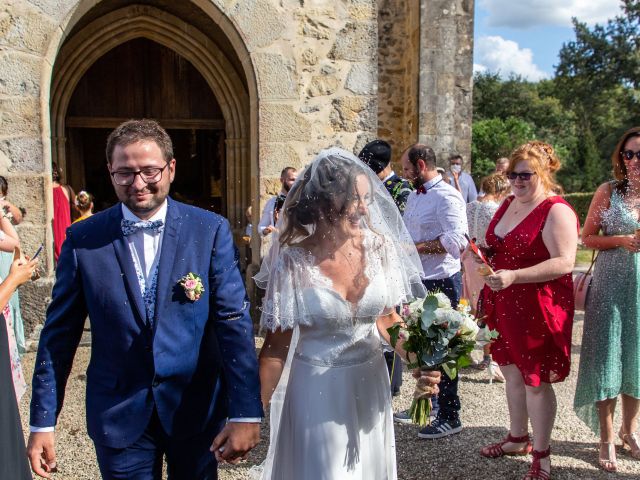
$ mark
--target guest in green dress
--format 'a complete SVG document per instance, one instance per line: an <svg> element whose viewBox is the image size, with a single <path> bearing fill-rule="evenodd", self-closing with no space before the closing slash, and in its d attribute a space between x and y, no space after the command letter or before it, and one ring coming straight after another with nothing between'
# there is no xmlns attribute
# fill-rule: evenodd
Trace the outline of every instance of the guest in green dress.
<svg viewBox="0 0 640 480"><path fill-rule="evenodd" d="M580 365L574 402L575 413L600 437L599 465L606 471L617 471L614 437L613 418L617 397L621 395L622 411L622 425L618 436L634 458L640 459L640 437L636 434L640 404L640 274L640 144L640 127L635 127L625 133L618 143L612 155L613 170L616 180L601 185L594 195L582 233L583 245L599 250L593 278L586 305Z"/></svg>

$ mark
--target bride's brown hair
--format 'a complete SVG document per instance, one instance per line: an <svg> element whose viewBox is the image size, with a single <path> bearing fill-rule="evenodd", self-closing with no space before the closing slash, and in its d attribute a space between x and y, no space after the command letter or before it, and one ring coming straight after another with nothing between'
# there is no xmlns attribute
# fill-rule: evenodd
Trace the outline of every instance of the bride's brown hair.
<svg viewBox="0 0 640 480"><path fill-rule="evenodd" d="M355 188L357 176L364 175L362 167L354 162L333 154L307 167L301 177L296 182L289 193L283 209L284 214L283 229L280 233L280 243L291 245L313 234L318 223L323 222L329 225L336 225L339 219L345 214L346 210L354 201Z"/></svg>

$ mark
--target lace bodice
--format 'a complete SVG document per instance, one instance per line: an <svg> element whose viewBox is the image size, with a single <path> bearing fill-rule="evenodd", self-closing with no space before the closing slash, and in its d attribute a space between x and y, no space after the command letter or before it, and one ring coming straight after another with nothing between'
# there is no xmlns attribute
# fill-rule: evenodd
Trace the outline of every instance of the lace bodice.
<svg viewBox="0 0 640 480"><path fill-rule="evenodd" d="M270 285L270 293L264 303L261 321L262 327L271 330L299 327L299 338L295 354L304 360L318 365L335 366L350 365L364 362L381 351L380 337L375 324L377 317L403 300L387 267L384 248L375 248L368 246L367 251L367 266L364 273L369 282L358 304L352 304L335 291L331 280L322 273L311 253L299 247L290 247L283 251L275 269L281 270L274 278L275 285Z"/></svg>
<svg viewBox="0 0 640 480"><path fill-rule="evenodd" d="M605 235L614 235L633 234L637 228L640 228L640 222L637 221L629 207L625 203L623 198L614 187L611 196L610 204L609 208L603 211L601 223L603 231Z"/></svg>

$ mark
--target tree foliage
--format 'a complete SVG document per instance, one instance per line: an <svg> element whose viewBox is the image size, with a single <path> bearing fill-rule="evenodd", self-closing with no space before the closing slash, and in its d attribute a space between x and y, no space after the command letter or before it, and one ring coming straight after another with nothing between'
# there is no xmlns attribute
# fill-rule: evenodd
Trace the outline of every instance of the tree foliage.
<svg viewBox="0 0 640 480"><path fill-rule="evenodd" d="M620 135L631 126L640 125L640 6L640 0L622 0L622 13L604 24L591 27L577 19L573 19L575 40L562 45L554 79L531 83L517 76L502 81L498 74L486 73L476 75L474 88L473 171L477 178L488 170L488 165L520 143L534 138L549 142L556 148L563 162L558 178L567 191L591 191L611 175L610 154Z"/></svg>

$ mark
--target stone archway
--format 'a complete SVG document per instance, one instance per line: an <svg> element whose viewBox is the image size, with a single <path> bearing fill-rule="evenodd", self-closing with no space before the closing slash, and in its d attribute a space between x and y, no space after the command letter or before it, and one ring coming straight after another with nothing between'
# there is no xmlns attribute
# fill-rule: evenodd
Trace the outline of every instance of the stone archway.
<svg viewBox="0 0 640 480"><path fill-rule="evenodd" d="M251 203L252 179L259 178L253 171L258 162L250 160L250 146L253 138L249 110L250 100L241 80L224 53L215 47L207 36L185 21L169 13L150 6L132 5L111 12L86 25L65 42L56 58L51 83L50 106L52 159L64 167L65 151L65 119L70 100L77 84L89 68L107 52L124 43L137 38L145 38L171 49L191 63L200 73L216 96L224 117L226 136L226 172L228 184L234 186L226 191L227 215L236 232L243 223L245 206Z"/></svg>

